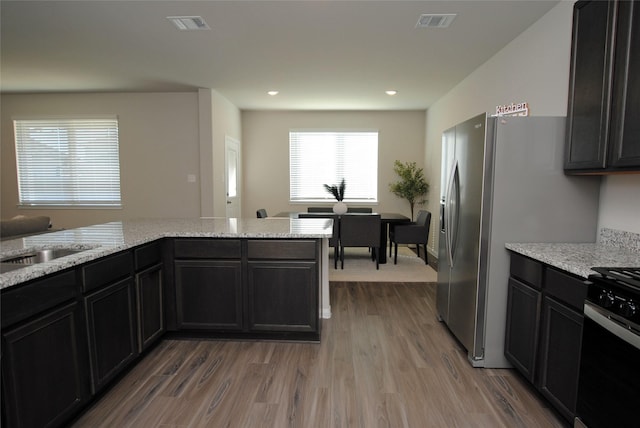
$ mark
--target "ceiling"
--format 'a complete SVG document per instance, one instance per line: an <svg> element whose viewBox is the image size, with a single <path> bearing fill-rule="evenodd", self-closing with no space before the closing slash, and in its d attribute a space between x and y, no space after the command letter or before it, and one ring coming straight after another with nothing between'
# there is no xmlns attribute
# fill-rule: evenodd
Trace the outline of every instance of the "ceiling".
<svg viewBox="0 0 640 428"><path fill-rule="evenodd" d="M1 27L0 88L3 93L79 92L181 92L212 88L241 109L361 110L410 110L427 108L557 4L559 0L441 1L330 1L326 0L286 1L160 1L150 0L128 1L19 1L1 0L0 5ZM207 31L179 31L165 17L177 15L200 15L211 28ZM420 14L454 13L458 15L449 28L416 28ZM267 96L267 90L279 90L278 96ZM395 97L384 94L387 89L397 90Z"/></svg>

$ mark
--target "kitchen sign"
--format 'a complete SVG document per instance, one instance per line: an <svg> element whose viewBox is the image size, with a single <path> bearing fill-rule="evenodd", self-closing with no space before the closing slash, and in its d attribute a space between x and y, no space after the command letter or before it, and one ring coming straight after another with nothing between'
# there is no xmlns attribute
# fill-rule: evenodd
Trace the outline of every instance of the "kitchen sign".
<svg viewBox="0 0 640 428"><path fill-rule="evenodd" d="M513 103L506 105L500 105L496 106L496 113L492 116L529 116L529 108L527 102L523 102L519 103Z"/></svg>

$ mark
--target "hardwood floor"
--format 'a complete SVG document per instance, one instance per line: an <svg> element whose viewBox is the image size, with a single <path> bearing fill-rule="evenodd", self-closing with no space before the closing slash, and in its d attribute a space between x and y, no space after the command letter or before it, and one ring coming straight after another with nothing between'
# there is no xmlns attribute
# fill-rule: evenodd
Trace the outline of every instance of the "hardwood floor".
<svg viewBox="0 0 640 428"><path fill-rule="evenodd" d="M332 320L324 320L321 344L302 343L165 340L108 392L105 396L74 423L74 427L419 427L560 427L564 424L513 370L473 369L466 360L466 353L435 317L435 284L417 283L351 283L331 283Z"/></svg>

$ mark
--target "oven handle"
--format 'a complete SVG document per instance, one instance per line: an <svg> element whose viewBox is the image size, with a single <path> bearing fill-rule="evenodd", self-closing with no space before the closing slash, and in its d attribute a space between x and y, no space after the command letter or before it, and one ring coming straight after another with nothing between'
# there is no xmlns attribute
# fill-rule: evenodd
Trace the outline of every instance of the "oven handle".
<svg viewBox="0 0 640 428"><path fill-rule="evenodd" d="M629 329L630 327L625 326L607 314L608 312L594 305L587 301L584 302L584 315L618 338L640 350L640 336Z"/></svg>

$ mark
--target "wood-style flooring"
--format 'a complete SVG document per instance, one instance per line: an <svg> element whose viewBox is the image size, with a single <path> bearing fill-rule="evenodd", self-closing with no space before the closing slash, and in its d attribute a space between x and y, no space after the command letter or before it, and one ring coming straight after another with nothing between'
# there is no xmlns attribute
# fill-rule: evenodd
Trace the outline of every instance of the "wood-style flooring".
<svg viewBox="0 0 640 428"><path fill-rule="evenodd" d="M337 283L330 283L333 318L323 321L322 343L258 342L165 340L74 423L74 427L407 427L561 427L565 425L513 370L472 368L466 359L466 353L435 316L435 284L419 283Z"/></svg>

